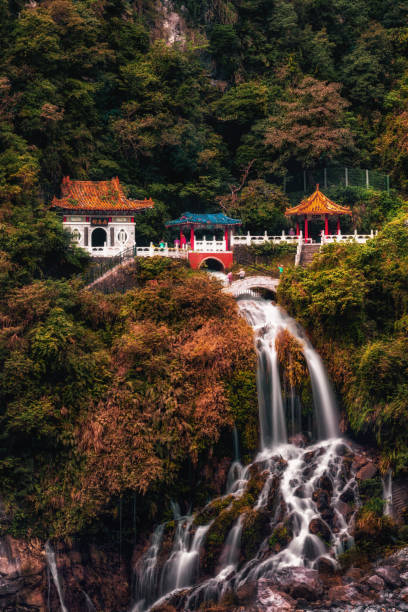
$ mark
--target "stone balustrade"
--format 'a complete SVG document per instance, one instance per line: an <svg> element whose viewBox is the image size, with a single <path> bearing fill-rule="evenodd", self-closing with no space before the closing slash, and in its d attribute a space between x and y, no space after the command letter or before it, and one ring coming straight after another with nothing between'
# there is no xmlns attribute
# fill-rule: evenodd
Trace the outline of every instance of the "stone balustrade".
<svg viewBox="0 0 408 612"><path fill-rule="evenodd" d="M245 235L233 235L231 238L231 246L236 246L243 245L248 246L255 245L259 245L267 243L272 243L277 244L282 243L297 244L299 237L295 235L291 236L286 234L283 230L281 235L269 236L266 231L262 236L255 236L250 234L250 231Z"/></svg>
<svg viewBox="0 0 408 612"><path fill-rule="evenodd" d="M353 234L338 234L325 236L323 231L321 237L321 244L339 243L352 242L356 242L360 244L365 244L369 240L374 238L378 235L378 231L371 230L371 234L359 234L356 229Z"/></svg>

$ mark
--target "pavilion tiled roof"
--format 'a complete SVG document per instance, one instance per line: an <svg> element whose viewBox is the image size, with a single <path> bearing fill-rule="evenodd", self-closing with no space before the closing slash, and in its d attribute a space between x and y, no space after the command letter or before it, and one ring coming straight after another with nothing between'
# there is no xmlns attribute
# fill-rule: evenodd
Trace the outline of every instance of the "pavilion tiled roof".
<svg viewBox="0 0 408 612"><path fill-rule="evenodd" d="M352 213L351 208L339 205L332 201L320 191L318 184L314 193L310 196L306 198L298 205L292 208L286 209L285 214L286 216L299 215L322 215L326 214L331 215L351 215Z"/></svg>
<svg viewBox="0 0 408 612"><path fill-rule="evenodd" d="M181 227L192 226L196 229L211 229L232 226L240 226L242 221L228 217L222 213L196 213L184 212L179 219L170 221L166 223L166 227L170 228L173 227Z"/></svg>
<svg viewBox="0 0 408 612"><path fill-rule="evenodd" d="M118 177L105 181L87 181L73 180L68 177L64 177L61 186L61 199L54 197L52 203L52 207L68 210L76 211L81 210L93 210L98 211L102 210L117 211L139 211L154 207L154 203L152 199L136 200L127 199L119 182Z"/></svg>

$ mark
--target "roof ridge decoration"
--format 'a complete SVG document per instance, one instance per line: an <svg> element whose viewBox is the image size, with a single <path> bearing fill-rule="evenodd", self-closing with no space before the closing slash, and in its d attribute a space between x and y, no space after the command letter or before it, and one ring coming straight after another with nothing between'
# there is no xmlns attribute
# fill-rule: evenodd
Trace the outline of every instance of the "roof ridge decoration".
<svg viewBox="0 0 408 612"><path fill-rule="evenodd" d="M152 199L136 200L128 199L124 194L123 189L117 176L109 180L100 181L78 180L72 180L68 175L62 178L61 191L61 199L54 196L51 206L57 208L68 210L93 210L98 211L102 210L119 211L139 211L154 207L154 203Z"/></svg>
<svg viewBox="0 0 408 612"><path fill-rule="evenodd" d="M315 192L302 200L300 204L294 207L286 209L285 216L302 215L313 215L318 216L326 214L331 215L351 215L352 213L351 208L337 204L331 200L324 194L320 190L319 185L317 183Z"/></svg>

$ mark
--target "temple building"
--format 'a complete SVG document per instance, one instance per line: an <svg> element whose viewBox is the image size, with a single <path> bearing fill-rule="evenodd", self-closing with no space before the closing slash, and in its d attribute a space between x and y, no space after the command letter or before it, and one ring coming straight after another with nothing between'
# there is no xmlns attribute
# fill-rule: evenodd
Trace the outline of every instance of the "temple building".
<svg viewBox="0 0 408 612"><path fill-rule="evenodd" d="M335 217L337 220L337 234L341 233L340 219L341 215L351 215L353 211L348 207L342 206L335 203L322 193L317 185L314 193L305 199L298 205L292 208L286 209L285 216L296 216L296 234L300 235L300 222L304 221L304 230L303 235L305 240L309 241L309 220L320 219L324 221L324 235L329 236L329 225L328 223L329 217Z"/></svg>
<svg viewBox="0 0 408 612"><path fill-rule="evenodd" d="M74 180L64 176L61 187L61 198L53 198L52 207L60 212L63 218L63 227L70 232L74 241L93 256L106 257L114 256L135 244L135 218L138 213L154 207L153 199L137 200L127 199L117 177L107 181L84 181Z"/></svg>

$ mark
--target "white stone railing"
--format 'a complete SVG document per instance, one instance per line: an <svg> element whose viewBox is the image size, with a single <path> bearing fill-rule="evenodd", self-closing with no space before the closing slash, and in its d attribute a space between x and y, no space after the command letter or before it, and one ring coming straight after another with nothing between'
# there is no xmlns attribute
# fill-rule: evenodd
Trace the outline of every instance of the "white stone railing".
<svg viewBox="0 0 408 612"><path fill-rule="evenodd" d="M151 242L150 246L144 247L136 247L136 256L141 257L148 257L159 256L177 258L187 258L188 254L188 250L184 248L174 247L174 248L168 246L167 242L163 248L155 246Z"/></svg>
<svg viewBox="0 0 408 612"><path fill-rule="evenodd" d="M352 234L348 235L339 233L340 234L325 236L323 231L321 237L321 243L324 244L337 243L352 242L356 242L361 244L365 244L369 240L373 239L378 235L378 231L374 232L372 229L370 234L360 234L356 231Z"/></svg>
<svg viewBox="0 0 408 612"><path fill-rule="evenodd" d="M208 241L205 236L202 240L194 240L194 252L203 252L207 253L216 252L226 252L227 250L226 246L225 239L221 240L216 240L215 235L212 240Z"/></svg>
<svg viewBox="0 0 408 612"><path fill-rule="evenodd" d="M300 236L293 235L295 236L287 235L283 230L281 235L269 236L266 231L262 236L252 236L249 231L246 235L233 235L231 238L231 246L245 245L248 246L255 245L259 245L267 243L272 243L276 244L283 243L296 244Z"/></svg>

